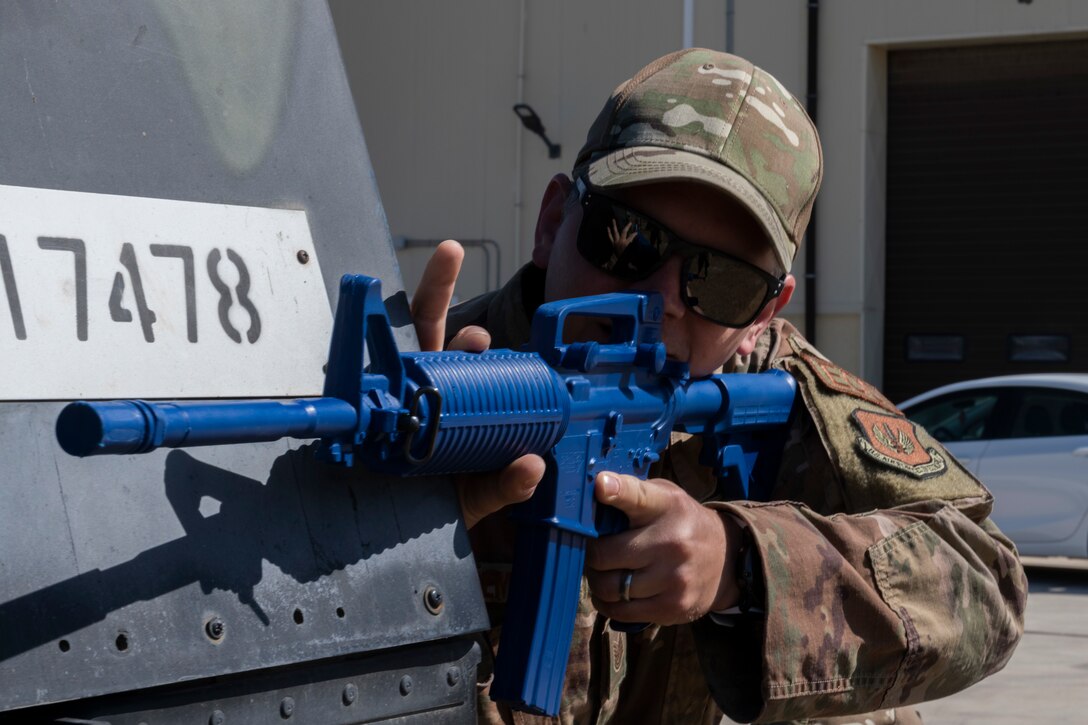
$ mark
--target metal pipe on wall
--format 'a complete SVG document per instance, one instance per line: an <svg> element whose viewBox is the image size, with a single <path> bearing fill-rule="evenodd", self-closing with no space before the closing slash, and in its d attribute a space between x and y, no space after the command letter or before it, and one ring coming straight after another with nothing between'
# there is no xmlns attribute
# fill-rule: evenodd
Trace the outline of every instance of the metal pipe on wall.
<svg viewBox="0 0 1088 725"><path fill-rule="evenodd" d="M683 29L682 48L690 48L694 46L694 0L684 0L683 7Z"/></svg>
<svg viewBox="0 0 1088 725"><path fill-rule="evenodd" d="M726 0L725 11L725 51L728 53L734 53L734 15L735 13L734 0Z"/></svg>
<svg viewBox="0 0 1088 725"><path fill-rule="evenodd" d="M805 257L805 336L812 344L816 344L817 300L817 277L816 273L817 257L816 211L818 206L814 203L804 244L806 250ZM807 75L806 106L813 123L817 122L818 83L819 17L819 0L808 0L807 57Z"/></svg>
<svg viewBox="0 0 1088 725"><path fill-rule="evenodd" d="M523 154L522 149L524 134L523 125L519 123L516 127L515 134L514 199L514 219L513 230L514 252L514 270L520 269L522 261L522 236L521 232L523 201ZM519 29L516 92L517 103L524 103L525 54L527 21L526 14L526 0L520 0L519 15Z"/></svg>

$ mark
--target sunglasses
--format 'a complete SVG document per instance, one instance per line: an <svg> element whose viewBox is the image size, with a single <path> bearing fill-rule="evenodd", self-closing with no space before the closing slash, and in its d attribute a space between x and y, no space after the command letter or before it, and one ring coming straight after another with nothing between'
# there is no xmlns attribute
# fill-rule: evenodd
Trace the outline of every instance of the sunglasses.
<svg viewBox="0 0 1088 725"><path fill-rule="evenodd" d="M627 282L636 282L648 278L673 255L680 255L683 260L680 271L680 293L685 305L699 316L726 327L741 328L750 325L769 302L780 294L784 286L785 275L777 277L742 259L686 241L662 224L605 196L585 191L581 200L583 215L577 238L577 248L585 260L607 274Z"/></svg>

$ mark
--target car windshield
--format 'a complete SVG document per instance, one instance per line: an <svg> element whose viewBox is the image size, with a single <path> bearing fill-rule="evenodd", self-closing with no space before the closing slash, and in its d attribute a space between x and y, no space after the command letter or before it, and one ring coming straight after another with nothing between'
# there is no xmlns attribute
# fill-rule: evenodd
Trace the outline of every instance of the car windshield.
<svg viewBox="0 0 1088 725"><path fill-rule="evenodd" d="M904 411L909 418L924 427L940 442L952 442L984 439L987 435L987 424L991 412L997 401L996 393L985 391L965 391L922 402Z"/></svg>

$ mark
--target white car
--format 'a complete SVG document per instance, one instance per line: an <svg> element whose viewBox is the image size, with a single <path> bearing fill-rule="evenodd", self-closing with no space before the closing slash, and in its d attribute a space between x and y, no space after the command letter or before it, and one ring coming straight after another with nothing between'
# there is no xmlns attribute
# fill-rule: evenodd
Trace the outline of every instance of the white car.
<svg viewBox="0 0 1088 725"><path fill-rule="evenodd" d="M944 386L914 397L898 405L908 418L923 426L983 482L995 497L992 520L1015 542L1022 555L1088 557L1088 374L1031 374L978 379Z"/></svg>

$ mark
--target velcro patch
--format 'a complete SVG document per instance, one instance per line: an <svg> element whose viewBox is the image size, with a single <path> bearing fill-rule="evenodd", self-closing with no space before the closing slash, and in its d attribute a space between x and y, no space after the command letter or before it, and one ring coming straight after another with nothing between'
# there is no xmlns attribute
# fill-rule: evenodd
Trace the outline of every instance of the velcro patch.
<svg viewBox="0 0 1088 725"><path fill-rule="evenodd" d="M948 467L946 459L934 448L925 448L919 440L914 424L901 415L894 415L858 408L850 415L862 434L857 437L858 448L868 457L882 464L905 472L919 479L930 478L944 473Z"/></svg>
<svg viewBox="0 0 1088 725"><path fill-rule="evenodd" d="M829 361L807 351L801 350L799 355L803 361L815 374L817 378L824 387L834 392L844 394L867 401L893 413L900 413L897 407L892 403L876 388L859 377L848 372Z"/></svg>

